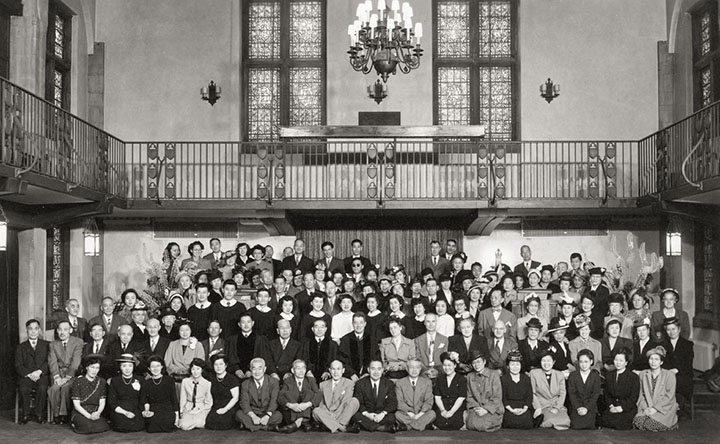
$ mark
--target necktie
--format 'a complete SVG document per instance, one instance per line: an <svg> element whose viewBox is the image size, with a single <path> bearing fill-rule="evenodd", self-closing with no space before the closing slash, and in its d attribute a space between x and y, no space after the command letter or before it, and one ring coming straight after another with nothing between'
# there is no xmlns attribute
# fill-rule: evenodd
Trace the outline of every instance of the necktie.
<svg viewBox="0 0 720 444"><path fill-rule="evenodd" d="M93 353L96 354L97 354L99 350L99 346L97 342L94 345L94 349Z"/></svg>
<svg viewBox="0 0 720 444"><path fill-rule="evenodd" d="M378 385L377 383L373 383L373 392L376 399L378 396Z"/></svg>
<svg viewBox="0 0 720 444"><path fill-rule="evenodd" d="M151 350L154 351L157 343L157 340L155 339L151 339L150 344L151 346Z"/></svg>
<svg viewBox="0 0 720 444"><path fill-rule="evenodd" d="M262 387L262 383L258 381L257 383L256 381L256 384L258 392L260 392Z"/></svg>
<svg viewBox="0 0 720 444"><path fill-rule="evenodd" d="M65 342L61 343L63 344L63 350L66 351L67 347L67 343Z"/></svg>
<svg viewBox="0 0 720 444"><path fill-rule="evenodd" d="M338 382L333 381L332 386L332 390L334 393L337 383Z"/></svg>
<svg viewBox="0 0 720 444"><path fill-rule="evenodd" d="M194 382L194 385L192 395L192 408L195 408L196 406L196 399L198 386L198 382Z"/></svg>
<svg viewBox="0 0 720 444"><path fill-rule="evenodd" d="M210 350L211 352L214 348L215 342L216 340L212 338L210 338Z"/></svg>
<svg viewBox="0 0 720 444"><path fill-rule="evenodd" d="M122 344L122 351L125 352L126 350L127 345L126 344Z"/></svg>
<svg viewBox="0 0 720 444"><path fill-rule="evenodd" d="M36 347L36 341L30 341L31 346L33 349L34 351Z"/></svg>
<svg viewBox="0 0 720 444"><path fill-rule="evenodd" d="M301 392L302 390L302 381L298 381L297 383L298 387L298 391Z"/></svg>
<svg viewBox="0 0 720 444"><path fill-rule="evenodd" d="M72 323L72 327L74 331L77 330L77 321L75 318Z"/></svg>
<svg viewBox="0 0 720 444"><path fill-rule="evenodd" d="M295 258L296 265L299 264L301 257L300 255L296 255Z"/></svg>
<svg viewBox="0 0 720 444"><path fill-rule="evenodd" d="M433 257L433 265L437 265L438 258L437 257Z"/></svg>
<svg viewBox="0 0 720 444"><path fill-rule="evenodd" d="M495 346L496 350L498 353L499 354L501 353L500 342L497 338L495 341Z"/></svg>
<svg viewBox="0 0 720 444"><path fill-rule="evenodd" d="M112 319L110 318L106 318L106 320L107 330L109 331L111 327Z"/></svg>
<svg viewBox="0 0 720 444"><path fill-rule="evenodd" d="M414 390L416 386L416 381L412 380L414 381L411 381L411 383Z"/></svg>

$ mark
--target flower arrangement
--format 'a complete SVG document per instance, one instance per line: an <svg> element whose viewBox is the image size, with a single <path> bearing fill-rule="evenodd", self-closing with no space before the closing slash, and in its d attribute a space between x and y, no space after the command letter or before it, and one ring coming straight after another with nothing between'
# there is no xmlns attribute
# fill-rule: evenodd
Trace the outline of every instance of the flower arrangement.
<svg viewBox="0 0 720 444"><path fill-rule="evenodd" d="M145 268L146 282L146 287L138 295L139 299L143 301L147 307L148 312L148 316L152 317L158 314L162 306L166 303L171 287L168 283L166 271L167 267L165 264L154 261L152 255L148 255L145 247L143 244L143 251L147 267Z"/></svg>

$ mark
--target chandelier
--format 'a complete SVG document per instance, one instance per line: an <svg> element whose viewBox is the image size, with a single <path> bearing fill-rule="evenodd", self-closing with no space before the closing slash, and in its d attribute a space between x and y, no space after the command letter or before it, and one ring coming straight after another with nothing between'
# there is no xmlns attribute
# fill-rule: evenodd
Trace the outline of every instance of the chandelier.
<svg viewBox="0 0 720 444"><path fill-rule="evenodd" d="M353 70L368 74L374 69L385 83L390 74L396 74L397 67L404 75L419 67L423 50L420 45L420 39L423 33L421 23L416 23L413 29L413 9L407 2L403 3L401 9L399 0L392 0L391 7L387 8L386 0L377 0L377 13L373 13L371 0L367 0L357 6L357 20L348 26L348 33L351 43L348 53Z"/></svg>

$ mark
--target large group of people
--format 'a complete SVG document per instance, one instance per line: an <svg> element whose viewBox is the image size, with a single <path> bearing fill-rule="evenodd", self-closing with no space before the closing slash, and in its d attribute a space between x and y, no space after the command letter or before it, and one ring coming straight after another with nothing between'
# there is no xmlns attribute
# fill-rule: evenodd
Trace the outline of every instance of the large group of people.
<svg viewBox="0 0 720 444"><path fill-rule="evenodd" d="M466 268L467 257L454 240L430 242L428 254L414 278L401 264L381 270L363 255L362 240L352 241L352 257L334 258L334 244L324 241L319 261L306 257L304 241L297 239L279 261L267 247L238 244L234 251L222 252L220 239L210 240L211 253L203 257L203 243L196 241L187 247L191 257L182 260L178 243L170 243L165 250L165 270L173 288L160 310L151 315L137 290L126 289L118 299L103 297L99 315L85 321L77 299L68 299L64 316L56 322L53 342L45 341L39 320L26 321L27 339L17 347L16 364L22 408L21 423L45 421L46 403L55 424L70 424L76 433L123 432L166 432L196 429L266 431L392 432L427 429L493 431L503 428L593 429L598 427L663 431L678 427L678 410L692 395L693 350L687 313L676 307L680 294L672 288L661 291L661 309L651 313L648 295L640 288L613 293L603 282L605 270L574 252L567 262L545 266L533 260L530 246L521 247L522 262L512 268L498 261L485 272L477 261ZM253 301L247 305L236 297L240 288L254 288Z"/></svg>

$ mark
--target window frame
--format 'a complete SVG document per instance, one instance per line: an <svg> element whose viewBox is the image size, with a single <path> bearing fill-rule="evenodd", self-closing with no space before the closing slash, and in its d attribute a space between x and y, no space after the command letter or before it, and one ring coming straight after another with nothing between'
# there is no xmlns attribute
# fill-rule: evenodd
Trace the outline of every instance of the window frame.
<svg viewBox="0 0 720 444"><path fill-rule="evenodd" d="M45 99L56 106L54 91L55 90L54 73L56 70L63 73L62 90L62 103L59 107L70 112L71 106L71 79L72 57L72 20L74 13L68 7L58 0L50 0L48 4L48 23L46 35L46 50ZM57 57L54 50L55 34L55 27L54 25L56 16L60 16L64 20L63 33L63 58Z"/></svg>
<svg viewBox="0 0 720 444"><path fill-rule="evenodd" d="M719 22L717 0L707 0L696 5L690 10L691 18L691 43L692 65L692 77L693 111L697 111L710 104L720 99L720 31L718 30ZM710 18L710 51L704 55L700 55L700 22L703 15L709 14ZM702 97L702 87L701 72L707 69L710 69L711 83L711 97L709 104L703 104Z"/></svg>
<svg viewBox="0 0 720 444"><path fill-rule="evenodd" d="M433 55L432 59L433 69L433 124L437 126L439 121L438 72L439 68L448 67L469 68L470 72L470 125L479 125L484 123L480 121L481 114L480 99L480 68L499 67L511 67L511 86L512 126L510 140L520 140L520 72L519 39L518 0L508 0L511 8L511 57L479 57L479 21L480 3L492 3L494 0L432 0L432 45ZM468 3L470 22L469 26L470 56L462 58L442 58L438 56L438 6L442 3L452 3L462 1ZM489 124L486 123L486 134L489 134Z"/></svg>
<svg viewBox="0 0 720 444"><path fill-rule="evenodd" d="M241 107L242 113L240 125L241 140L249 142L249 124L248 120L249 110L249 74L251 69L256 68L264 69L277 68L280 73L279 85L280 107L279 126L289 126L290 118L290 73L293 68L320 68L322 76L321 97L320 102L322 107L321 114L321 125L326 125L327 119L327 0L312 0L320 3L322 14L320 27L323 31L321 39L321 54L319 59L290 58L290 3L301 3L306 0L243 0L241 7L241 25L242 29L241 44L241 83L242 87L241 100ZM280 3L280 53L279 58L271 59L249 59L249 15L250 4L255 2L264 3ZM271 142L275 140L254 140L251 142Z"/></svg>

